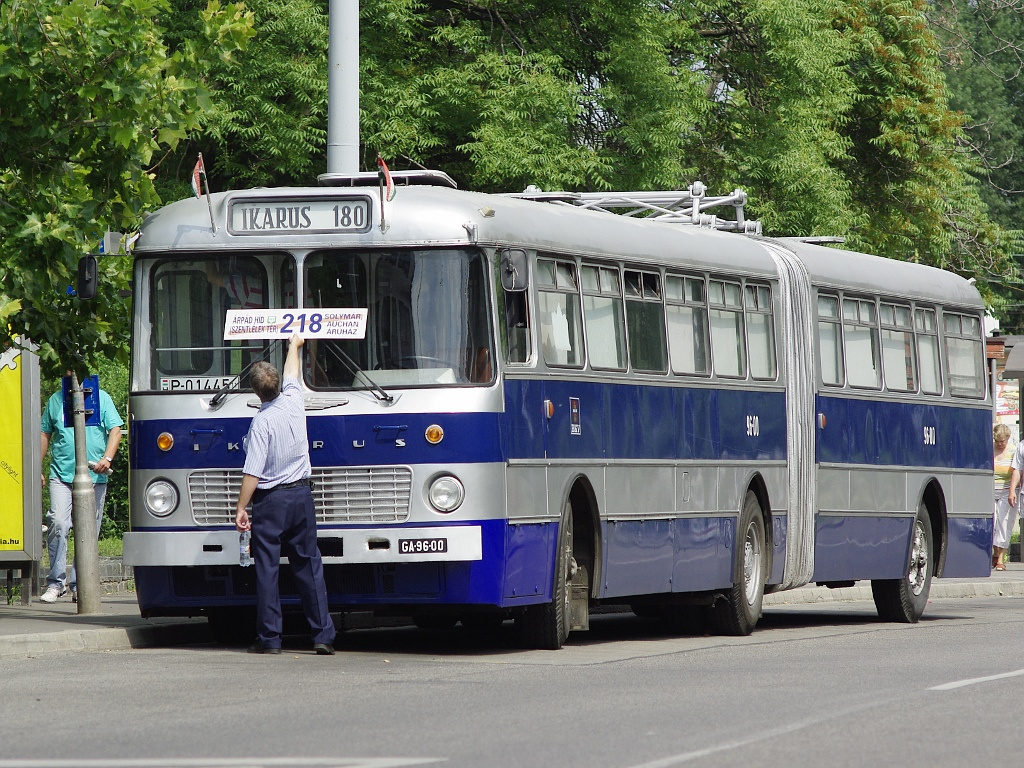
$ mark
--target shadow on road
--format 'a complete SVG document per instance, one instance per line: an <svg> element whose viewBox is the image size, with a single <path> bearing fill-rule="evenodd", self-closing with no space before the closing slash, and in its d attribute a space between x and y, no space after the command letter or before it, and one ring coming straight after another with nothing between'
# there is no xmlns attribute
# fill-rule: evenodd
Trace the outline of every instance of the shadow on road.
<svg viewBox="0 0 1024 768"><path fill-rule="evenodd" d="M384 626L370 626L339 632L336 645L339 652L359 652L398 655L429 655L443 658L507 656L511 653L538 653L521 645L512 620L483 629L458 625L444 629L422 629L408 624L396 625L392 619ZM581 648L619 642L648 642L674 638L697 638L712 637L698 611L680 611L667 615L641 617L624 608L620 611L605 612L590 617L590 631L571 633L565 646ZM808 630L883 626L872 607L795 606L791 607L773 607L766 610L753 636L757 637L775 630ZM287 635L282 649L287 653L311 653L310 640L301 634ZM919 623L970 620L971 616L927 615ZM227 651L245 651L244 646L216 646Z"/></svg>

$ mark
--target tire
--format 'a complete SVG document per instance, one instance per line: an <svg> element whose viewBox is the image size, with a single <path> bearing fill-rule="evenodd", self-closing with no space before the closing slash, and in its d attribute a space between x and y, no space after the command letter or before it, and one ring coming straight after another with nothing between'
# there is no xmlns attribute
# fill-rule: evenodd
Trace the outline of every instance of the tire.
<svg viewBox="0 0 1024 768"><path fill-rule="evenodd" d="M873 598L879 617L884 621L907 623L916 623L922 616L927 605L934 566L933 535L931 521L926 508L921 504L916 515L905 569L906 576L900 579L884 580L873 580L871 584Z"/></svg>
<svg viewBox="0 0 1024 768"><path fill-rule="evenodd" d="M747 491L739 523L733 574L733 586L709 608L707 615L710 629L717 634L744 636L752 632L762 613L764 586L767 576L767 554L765 527L759 502L752 491Z"/></svg>
<svg viewBox="0 0 1024 768"><path fill-rule="evenodd" d="M516 620L517 629L522 643L525 647L538 649L557 650L561 648L569 634L569 612L570 586L574 572L572 503L566 502L559 528L559 535L555 558L552 602L528 606Z"/></svg>

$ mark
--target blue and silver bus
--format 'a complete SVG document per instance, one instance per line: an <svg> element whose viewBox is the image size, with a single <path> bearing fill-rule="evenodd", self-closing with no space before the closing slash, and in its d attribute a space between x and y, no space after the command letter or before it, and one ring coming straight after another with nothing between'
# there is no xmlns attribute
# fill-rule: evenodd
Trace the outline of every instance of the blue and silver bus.
<svg viewBox="0 0 1024 768"><path fill-rule="evenodd" d="M331 611L405 615L422 627L488 627L512 619L526 646L556 649L602 604L629 605L638 613L701 615L715 632L742 635L754 630L765 594L816 583L835 587L869 579L878 613L885 620L914 622L924 613L932 577L988 576L991 550L991 401L985 372L982 300L970 282L946 271L827 247L811 240L765 238L742 215L742 192L727 198L739 215L726 223L707 213L703 192L491 195L458 190L442 172L408 173L391 201L379 192L376 174L338 175L319 187L233 191L172 203L147 218L135 249L131 392L131 529L124 539L143 616L204 615L224 635L251 618L255 599L253 569L240 567L234 512L244 458L243 438L259 403L247 386L247 368L259 358L282 364L282 344L268 339L223 340L228 309L265 309L291 318L300 333L321 308L354 308L366 314L363 338L309 340L303 351L303 383L320 543ZM289 570L282 567L281 592L285 605L299 606Z"/></svg>

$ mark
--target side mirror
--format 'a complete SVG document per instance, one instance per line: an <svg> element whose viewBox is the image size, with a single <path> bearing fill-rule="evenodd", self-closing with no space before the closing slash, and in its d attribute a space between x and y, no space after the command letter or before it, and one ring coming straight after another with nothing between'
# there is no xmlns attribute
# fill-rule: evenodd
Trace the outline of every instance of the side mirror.
<svg viewBox="0 0 1024 768"><path fill-rule="evenodd" d="M89 254L79 258L76 291L79 298L83 300L89 300L95 297L97 291L98 281L98 263L95 255Z"/></svg>
<svg viewBox="0 0 1024 768"><path fill-rule="evenodd" d="M502 287L507 292L522 292L527 289L528 283L527 252L521 249L503 249L500 253L500 270Z"/></svg>

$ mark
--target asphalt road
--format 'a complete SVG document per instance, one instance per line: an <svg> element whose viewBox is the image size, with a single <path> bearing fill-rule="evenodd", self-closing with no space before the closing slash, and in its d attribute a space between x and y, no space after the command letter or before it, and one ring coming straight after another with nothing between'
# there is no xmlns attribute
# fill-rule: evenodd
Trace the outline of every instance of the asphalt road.
<svg viewBox="0 0 1024 768"><path fill-rule="evenodd" d="M509 624L501 636L483 641L459 629L442 634L403 628L352 631L341 636L336 657L314 657L300 641L281 657L252 656L237 648L205 647L49 654L0 662L0 698L4 703L4 736L0 768L33 767L197 768L279 766L383 767L437 763L457 767L664 768L671 766L917 766L1014 765L1024 756L1024 597L934 600L919 625L879 624L870 601L771 608L752 637L725 638L683 633L655 621L615 615L594 617L591 632L571 638L560 652L516 650Z"/></svg>

